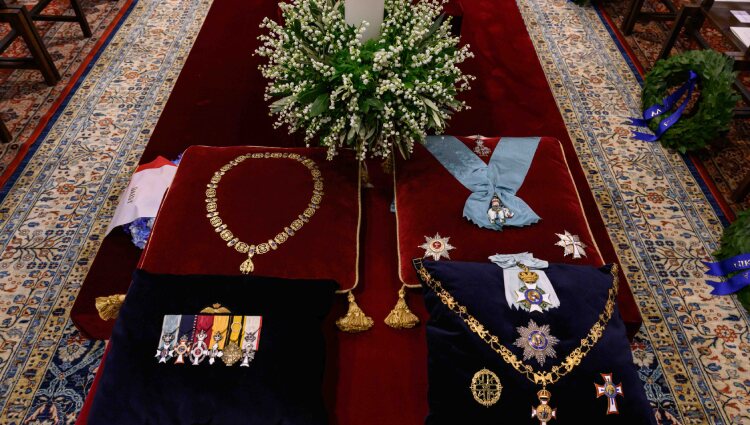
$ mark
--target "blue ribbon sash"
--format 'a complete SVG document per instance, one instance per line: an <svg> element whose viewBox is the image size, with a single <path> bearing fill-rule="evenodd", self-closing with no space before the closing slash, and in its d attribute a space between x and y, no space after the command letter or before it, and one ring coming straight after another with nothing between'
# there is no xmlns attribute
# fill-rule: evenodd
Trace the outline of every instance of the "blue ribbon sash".
<svg viewBox="0 0 750 425"><path fill-rule="evenodd" d="M747 286L750 285L750 253L741 254L731 258L716 262L703 262L708 268L706 275L722 277L734 273L740 272L740 273L723 281L708 281L706 282L714 288L711 294L716 295L726 295L734 293Z"/></svg>
<svg viewBox="0 0 750 425"><path fill-rule="evenodd" d="M750 269L750 253L742 254L717 262L702 262L708 269L705 273L714 276L725 276L729 274L747 269Z"/></svg>
<svg viewBox="0 0 750 425"><path fill-rule="evenodd" d="M656 104L646 109L643 113L643 118L631 118L631 125L647 127L649 121L671 110L680 98L687 93L684 99L673 114L661 121L656 131L652 134L633 131L633 135L635 139L649 142L653 142L657 140L671 127L679 120L688 104L699 77L695 72L690 70L688 81L673 93L664 98L661 104Z"/></svg>
<svg viewBox="0 0 750 425"><path fill-rule="evenodd" d="M707 283L713 287L711 294L716 295L727 295L732 294L742 289L750 284L750 271L746 271L724 281L707 281Z"/></svg>
<svg viewBox="0 0 750 425"><path fill-rule="evenodd" d="M488 165L462 142L453 136L428 136L424 144L428 151L463 185L472 192L464 204L463 216L479 227L495 230L502 230L503 225L520 227L538 222L540 218L524 201L515 195L525 179L539 143L540 138L505 138L496 146ZM506 218L503 224L496 220L493 224L487 216L494 195L498 196L502 204L512 212L512 217Z"/></svg>

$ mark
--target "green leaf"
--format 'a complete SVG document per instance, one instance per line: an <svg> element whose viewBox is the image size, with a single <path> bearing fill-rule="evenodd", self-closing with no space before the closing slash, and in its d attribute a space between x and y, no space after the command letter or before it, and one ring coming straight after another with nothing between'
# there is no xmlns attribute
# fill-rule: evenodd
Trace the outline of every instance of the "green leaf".
<svg viewBox="0 0 750 425"><path fill-rule="evenodd" d="M368 109L371 108L378 111L382 111L384 108L384 103L378 99L374 98L369 98L364 101L364 104Z"/></svg>
<svg viewBox="0 0 750 425"><path fill-rule="evenodd" d="M290 95L275 101L275 102L271 103L270 108L272 112L278 112L284 109L287 105L291 103L295 100L295 96L294 95Z"/></svg>
<svg viewBox="0 0 750 425"><path fill-rule="evenodd" d="M318 98L324 91L323 86L319 85L305 91L301 92L298 96L298 101L304 105L312 102Z"/></svg>
<svg viewBox="0 0 750 425"><path fill-rule="evenodd" d="M314 117L319 115L328 109L329 103L329 94L322 94L317 97L313 103L310 110L310 116Z"/></svg>
<svg viewBox="0 0 750 425"><path fill-rule="evenodd" d="M422 99L425 104L426 105L434 111L439 111L439 109L435 103L430 100L430 99L426 97L422 97Z"/></svg>

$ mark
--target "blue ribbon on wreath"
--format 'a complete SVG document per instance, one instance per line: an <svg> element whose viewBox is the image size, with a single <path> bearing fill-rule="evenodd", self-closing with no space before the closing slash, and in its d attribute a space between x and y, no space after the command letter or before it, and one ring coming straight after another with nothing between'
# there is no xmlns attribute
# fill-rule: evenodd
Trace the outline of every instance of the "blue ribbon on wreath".
<svg viewBox="0 0 750 425"><path fill-rule="evenodd" d="M730 274L740 272L733 277L720 281L708 281L706 282L714 288L711 294L716 295L726 295L734 293L749 285L750 285L750 253L735 256L731 258L716 262L703 262L708 268L706 274L712 276L724 277Z"/></svg>
<svg viewBox="0 0 750 425"><path fill-rule="evenodd" d="M664 98L661 104L652 105L643 112L643 118L630 118L630 125L634 125L644 127L648 127L649 121L671 110L683 95L688 94L673 114L661 121L656 131L652 134L633 131L633 135L635 139L649 142L653 142L657 140L671 127L678 122L687 106L700 76L690 69L688 81L670 95Z"/></svg>

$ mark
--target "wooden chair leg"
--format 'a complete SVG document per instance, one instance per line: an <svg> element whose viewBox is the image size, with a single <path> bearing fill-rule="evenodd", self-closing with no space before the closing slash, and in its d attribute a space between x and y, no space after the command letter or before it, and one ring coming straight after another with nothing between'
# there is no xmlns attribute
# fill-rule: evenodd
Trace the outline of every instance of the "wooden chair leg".
<svg viewBox="0 0 750 425"><path fill-rule="evenodd" d="M697 12L699 12L700 8L696 6L684 6L680 11L671 29L668 37L663 44L659 55L659 59L664 59L668 58L682 30L685 26L688 18L692 16Z"/></svg>
<svg viewBox="0 0 750 425"><path fill-rule="evenodd" d="M61 77L50 55L36 29L27 10L22 6L16 19L17 29L20 35L24 40L34 60L48 85L55 85L61 78Z"/></svg>
<svg viewBox="0 0 750 425"><path fill-rule="evenodd" d="M10 8L0 8L0 22L5 22L10 24L11 30L10 34L3 41L3 48L5 47L17 37L21 37L25 42L32 57L0 57L0 68L21 69L36 69L41 72L47 84L52 85L56 84L61 78L59 73L41 38L37 32L33 24L30 13L23 7L14 7Z"/></svg>
<svg viewBox="0 0 750 425"><path fill-rule="evenodd" d="M72 8L81 28L84 37L88 38L92 36L92 33L88 23L83 9L80 4L79 0L70 0Z"/></svg>
<svg viewBox="0 0 750 425"><path fill-rule="evenodd" d="M52 0L39 0L37 4L31 9L31 15L33 20L38 21L67 22L77 22L80 26L83 34L86 38L91 37L92 34L84 12L79 0L70 0L71 8L73 9L74 15L47 15L43 14L44 9L50 4Z"/></svg>
<svg viewBox="0 0 750 425"><path fill-rule="evenodd" d="M11 134L2 120L1 118L0 120L0 143L10 143L12 140L12 136Z"/></svg>
<svg viewBox="0 0 750 425"><path fill-rule="evenodd" d="M732 194L732 200L739 203L744 200L747 195L750 194L750 172L747 172L745 177L738 187L735 190Z"/></svg>
<svg viewBox="0 0 750 425"><path fill-rule="evenodd" d="M621 28L623 34L628 35L632 34L635 24L637 21L640 14L645 0L633 0L631 6L630 10Z"/></svg>

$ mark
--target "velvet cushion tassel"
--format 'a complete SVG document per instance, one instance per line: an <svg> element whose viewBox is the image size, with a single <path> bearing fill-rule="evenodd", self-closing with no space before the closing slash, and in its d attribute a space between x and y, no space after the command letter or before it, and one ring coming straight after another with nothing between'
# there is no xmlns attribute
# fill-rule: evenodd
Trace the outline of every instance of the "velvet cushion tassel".
<svg viewBox="0 0 750 425"><path fill-rule="evenodd" d="M117 318L120 309L124 302L125 298L125 294L117 294L103 297L97 297L95 300L95 306L102 320L112 320Z"/></svg>
<svg viewBox="0 0 750 425"><path fill-rule="evenodd" d="M347 297L349 304L347 313L336 321L337 327L342 331L353 333L365 331L371 328L374 324L373 319L365 314L356 302L353 293L349 290Z"/></svg>
<svg viewBox="0 0 750 425"><path fill-rule="evenodd" d="M419 323L418 317L412 313L407 304L405 298L405 288L403 285L398 292L398 297L399 297L395 306L384 320L387 325L396 329L405 329L412 328Z"/></svg>

